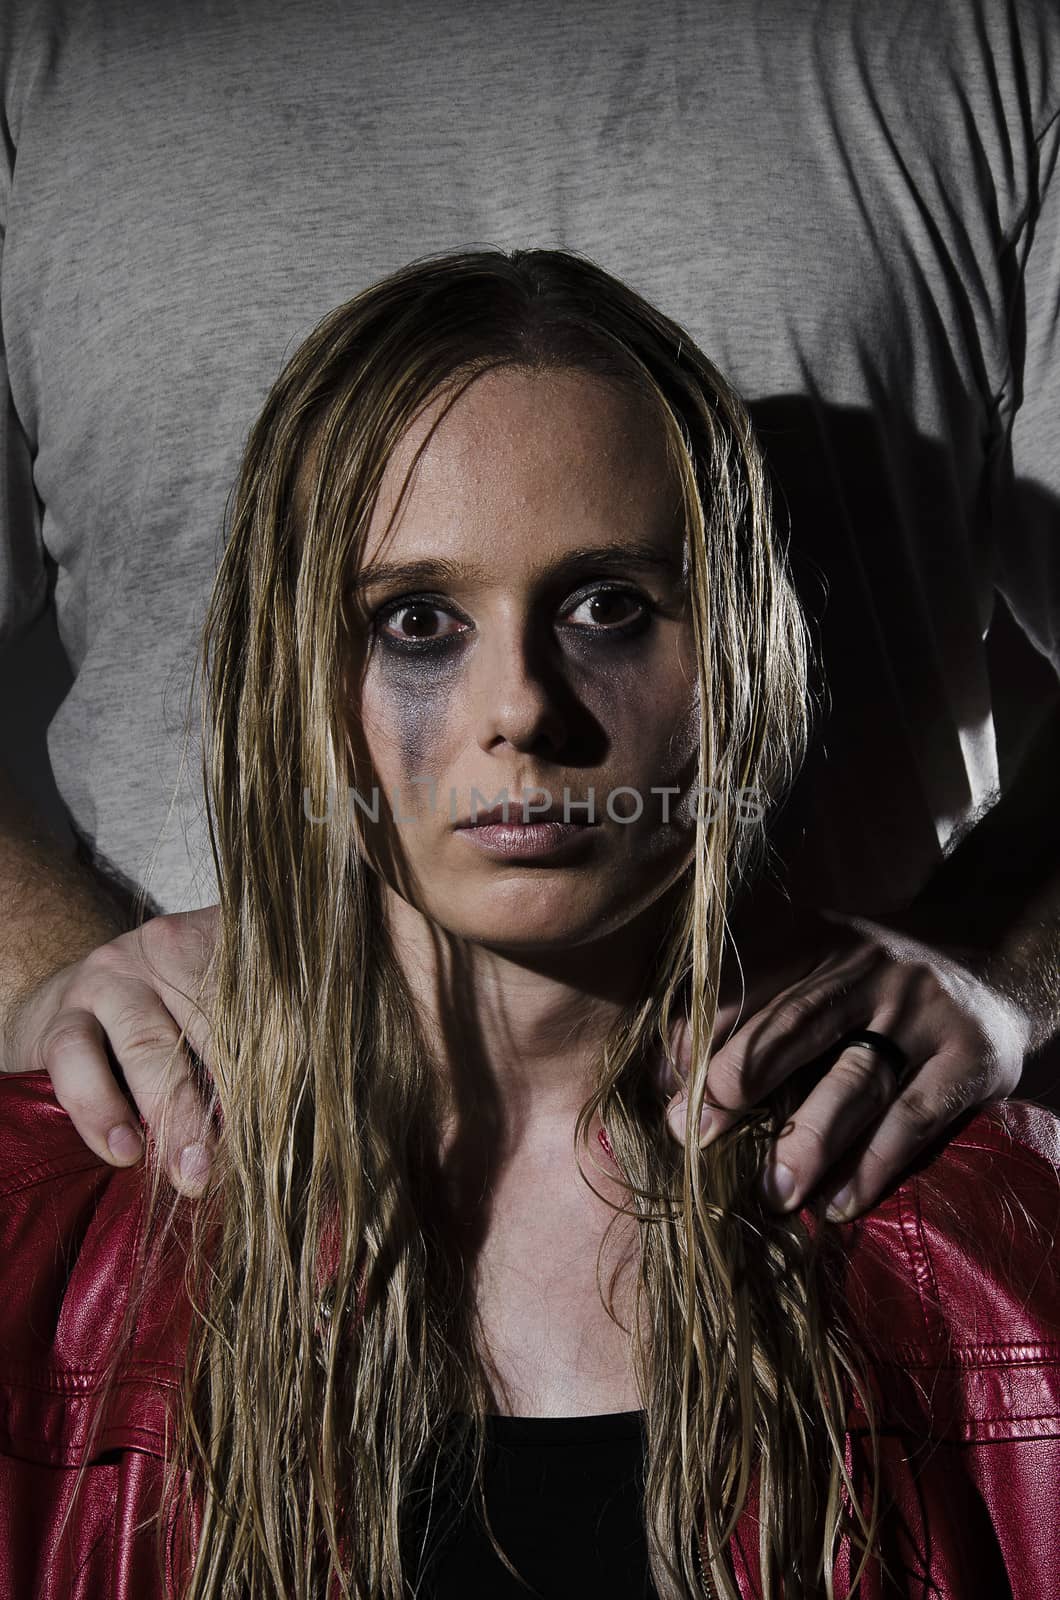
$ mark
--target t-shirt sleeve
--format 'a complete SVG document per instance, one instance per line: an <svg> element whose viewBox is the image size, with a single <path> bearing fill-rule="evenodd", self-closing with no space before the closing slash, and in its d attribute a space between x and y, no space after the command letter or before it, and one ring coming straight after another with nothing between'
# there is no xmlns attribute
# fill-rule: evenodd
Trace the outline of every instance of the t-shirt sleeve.
<svg viewBox="0 0 1060 1600"><path fill-rule="evenodd" d="M44 609L47 598L47 567L42 535L40 509L33 482L31 448L12 398L2 316L4 247L14 164L14 144L5 104L0 129L0 651L29 628ZM0 45L10 48L9 39L0 38Z"/></svg>
<svg viewBox="0 0 1060 1600"><path fill-rule="evenodd" d="M41 535L39 510L33 485L30 450L15 410L10 391L6 358L0 345L0 651L28 629L45 608L47 597L47 566Z"/></svg>
<svg viewBox="0 0 1060 1600"><path fill-rule="evenodd" d="M999 535L997 583L1017 621L1037 650L1050 661L1060 677L1060 114L1058 110L1036 140L1034 190L1025 228L1020 292L1015 296L1010 333L1012 356L1011 482L1010 509Z"/></svg>

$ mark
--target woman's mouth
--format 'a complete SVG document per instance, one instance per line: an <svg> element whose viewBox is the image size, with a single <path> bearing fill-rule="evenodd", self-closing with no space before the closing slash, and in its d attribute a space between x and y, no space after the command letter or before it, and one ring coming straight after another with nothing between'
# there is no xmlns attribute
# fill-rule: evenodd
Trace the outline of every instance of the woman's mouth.
<svg viewBox="0 0 1060 1600"><path fill-rule="evenodd" d="M594 825L550 820L525 823L501 822L457 827L456 834L481 851L497 857L533 859L553 855L568 848L598 830Z"/></svg>

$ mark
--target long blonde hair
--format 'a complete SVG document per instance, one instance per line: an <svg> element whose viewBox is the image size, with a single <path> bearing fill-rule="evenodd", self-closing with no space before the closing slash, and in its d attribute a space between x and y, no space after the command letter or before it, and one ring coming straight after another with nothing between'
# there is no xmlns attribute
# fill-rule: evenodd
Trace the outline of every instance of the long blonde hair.
<svg viewBox="0 0 1060 1600"><path fill-rule="evenodd" d="M357 623L348 594L387 461L417 414L494 368L578 370L630 388L653 405L681 486L701 695L700 786L730 799L700 821L668 933L604 1049L574 1136L579 1165L594 1115L605 1123L638 1226L634 1368L647 1420L645 1511L651 1569L660 1596L739 1596L725 1552L757 1471L762 1595L832 1595L837 1544L849 1537L867 1559L876 1529L876 1493L867 1519L844 1462L844 1424L852 1385L871 1420L872 1401L830 1288L835 1229L772 1213L756 1187L769 1145L798 1099L792 1080L703 1153L669 1138L646 1064L667 1055L674 1020L687 1013L691 1026L690 1127L699 1123L729 908L768 855L767 821L787 792L805 753L810 721L808 636L771 514L766 472L741 401L684 330L590 260L562 250L481 250L423 258L366 290L324 318L286 364L248 437L202 643L203 776L221 911L211 981L212 1067L205 1090L220 1143L205 1197L170 1207L191 1214L186 1280L195 1310L159 1528L180 1504L202 1506L185 1599L405 1595L401 1534L413 1487L451 1472L469 1447L479 1499L490 1392L462 1274L439 1229L438 1086L414 1003L385 933L378 880L365 858L356 809L315 826L305 800L347 793L351 756L345 676ZM165 1179L154 1167L148 1210L153 1234ZM769 802L758 821L735 798L751 791Z"/></svg>

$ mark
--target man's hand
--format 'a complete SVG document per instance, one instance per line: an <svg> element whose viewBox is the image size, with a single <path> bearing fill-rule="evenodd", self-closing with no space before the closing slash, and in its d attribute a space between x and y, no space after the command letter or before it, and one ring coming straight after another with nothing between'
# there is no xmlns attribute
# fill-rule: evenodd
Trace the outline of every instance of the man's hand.
<svg viewBox="0 0 1060 1600"><path fill-rule="evenodd" d="M798 938L788 945L787 972L774 962L763 966L741 1009L723 972L716 1036L724 1042L711 1054L704 1110L710 1122L698 1140L702 1149L793 1072L838 1043L844 1034L867 1029L886 1035L904 1051L908 1064L900 1091L891 1067L870 1047L855 1044L842 1051L777 1138L774 1159L765 1176L765 1195L778 1211L794 1211L821 1185L832 1200L834 1220L849 1220L867 1210L946 1126L970 1106L1011 1095L1018 1085L1032 1034L1029 1016L955 956L864 919L830 912L797 913ZM690 1067L690 1028L683 1022L674 1037L676 1066L682 1082ZM667 1105L670 1130L683 1142L686 1096L682 1087Z"/></svg>
<svg viewBox="0 0 1060 1600"><path fill-rule="evenodd" d="M213 1145L188 1053L178 1042L182 1030L207 1071L211 1066L210 1021L197 1000L216 937L218 906L156 917L91 951L87 956L55 971L21 996L6 1019L0 1071L47 1070L56 1096L87 1145L104 1161L123 1166L134 1164L142 1153L142 1137L107 1057L108 1045L142 1118L156 1135L162 1099L175 1074L177 1079L169 1137L160 1157L179 1191L194 1196L202 1191Z"/></svg>

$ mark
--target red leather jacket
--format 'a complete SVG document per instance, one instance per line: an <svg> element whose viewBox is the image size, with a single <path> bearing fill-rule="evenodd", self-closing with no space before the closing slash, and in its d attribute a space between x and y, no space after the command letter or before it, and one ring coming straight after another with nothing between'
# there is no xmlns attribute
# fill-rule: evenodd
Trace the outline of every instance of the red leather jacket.
<svg viewBox="0 0 1060 1600"><path fill-rule="evenodd" d="M1054 1245L1060 1231L1060 1117L1036 1104L1007 1100L966 1115L929 1164L945 1175L947 1196L976 1233L976 1248L957 1242L954 1229L914 1171L867 1216L843 1228L848 1305L874 1342L873 1383L883 1411L881 1461L887 1513L882 1551L896 1581L871 1567L864 1600L896 1596L953 1600L1057 1600L1060 1595L1060 1282ZM87 1486L65 1542L56 1539L96 1402L98 1375L122 1312L141 1212L141 1168L113 1169L91 1154L54 1098L45 1072L0 1078L0 1595L5 1600L154 1600L163 1593L149 1534L135 1528L156 1504L161 1478L166 1396L174 1391L189 1317L177 1271L135 1331L132 1352L87 1470ZM742 1596L758 1598L756 1500L752 1494L730 1549ZM854 1409L847 1420L847 1465L857 1473L864 1418ZM168 1584L181 1577L184 1533L167 1529ZM846 1595L850 1566L847 1551L837 1565L836 1595Z"/></svg>

